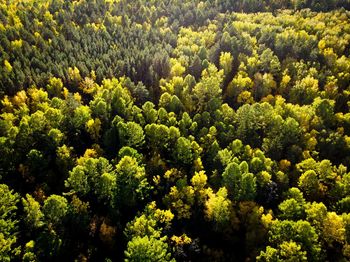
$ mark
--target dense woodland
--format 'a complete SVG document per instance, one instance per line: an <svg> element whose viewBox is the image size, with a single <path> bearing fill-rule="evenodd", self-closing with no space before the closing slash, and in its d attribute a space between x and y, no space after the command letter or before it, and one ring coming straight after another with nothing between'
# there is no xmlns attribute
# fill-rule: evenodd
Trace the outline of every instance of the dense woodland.
<svg viewBox="0 0 350 262"><path fill-rule="evenodd" d="M350 0L193 0L72 0L68 1L0 0L0 261L323 261L350 261L350 10Z"/></svg>

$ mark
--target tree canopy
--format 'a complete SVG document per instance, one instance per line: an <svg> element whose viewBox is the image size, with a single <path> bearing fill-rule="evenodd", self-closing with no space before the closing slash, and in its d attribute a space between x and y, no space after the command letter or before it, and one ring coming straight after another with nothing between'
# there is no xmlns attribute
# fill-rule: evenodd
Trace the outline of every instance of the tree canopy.
<svg viewBox="0 0 350 262"><path fill-rule="evenodd" d="M349 261L350 254L350 1L278 0L261 1L255 0L172 0L91 0L67 1L1 0L0 5L0 261Z"/></svg>

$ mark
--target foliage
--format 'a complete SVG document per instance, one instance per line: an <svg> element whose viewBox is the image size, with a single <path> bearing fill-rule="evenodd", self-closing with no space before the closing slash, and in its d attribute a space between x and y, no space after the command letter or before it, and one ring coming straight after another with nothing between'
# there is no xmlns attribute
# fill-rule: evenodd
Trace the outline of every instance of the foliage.
<svg viewBox="0 0 350 262"><path fill-rule="evenodd" d="M259 0L184 0L168 1L122 0L28 1L0 1L0 261L7 261L230 261L350 261L350 101L350 41L350 0L315 1Z"/></svg>

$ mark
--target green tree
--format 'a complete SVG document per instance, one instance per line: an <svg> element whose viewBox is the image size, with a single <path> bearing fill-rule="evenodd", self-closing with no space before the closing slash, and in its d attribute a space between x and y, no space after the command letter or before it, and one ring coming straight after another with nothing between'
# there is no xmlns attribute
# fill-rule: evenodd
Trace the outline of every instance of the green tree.
<svg viewBox="0 0 350 262"><path fill-rule="evenodd" d="M222 175L223 179L223 183L225 187L229 190L230 195L234 200L243 201L254 200L256 195L256 179L254 175L247 170L243 170L241 167L248 163L243 162L239 165L233 162L228 165Z"/></svg>
<svg viewBox="0 0 350 262"><path fill-rule="evenodd" d="M60 97L61 93L63 89L63 83L61 79L60 78L52 77L54 78L50 78L48 85L46 87L48 93L52 96Z"/></svg>
<svg viewBox="0 0 350 262"><path fill-rule="evenodd" d="M152 102L148 101L142 106L143 112L143 114L147 124L148 122L149 124L154 123L157 121L158 115L157 110L154 108L155 106Z"/></svg>
<svg viewBox="0 0 350 262"><path fill-rule="evenodd" d="M315 261L323 261L323 256L322 251L318 236L316 233L315 228L311 226L309 222L304 221L300 220L295 222L287 220L277 221L273 223L269 232L269 242L274 246L278 246L285 242L292 241L300 245L302 251L306 251L307 259Z"/></svg>
<svg viewBox="0 0 350 262"><path fill-rule="evenodd" d="M221 99L222 90L221 88L221 84L223 80L223 74L224 74L223 70L219 70L211 63L208 68L202 72L202 77L200 81L196 85L193 90L194 97L197 101L197 111L200 112L207 111L212 112L219 108L222 102Z"/></svg>
<svg viewBox="0 0 350 262"><path fill-rule="evenodd" d="M168 147L169 143L170 130L168 126L161 124L157 124L153 123L151 124L147 124L144 129L145 131L147 144L148 144L151 149L158 151L162 151L159 149L164 149Z"/></svg>
<svg viewBox="0 0 350 262"><path fill-rule="evenodd" d="M305 104L311 104L318 94L319 86L319 81L313 77L309 76L306 77L296 82L295 86L291 89L290 94L290 101L293 103L304 105Z"/></svg>
<svg viewBox="0 0 350 262"><path fill-rule="evenodd" d="M321 193L321 189L317 174L316 173L314 170L308 170L302 174L299 178L299 182L298 184L301 189L310 199L317 200Z"/></svg>
<svg viewBox="0 0 350 262"><path fill-rule="evenodd" d="M149 262L164 261L176 261L171 258L171 254L168 251L168 246L164 239L154 239L156 238L146 236L142 237L137 236L129 241L127 245L127 249L125 252L125 261L140 261L138 262L145 261Z"/></svg>
<svg viewBox="0 0 350 262"><path fill-rule="evenodd" d="M118 202L122 203L127 206L134 206L138 201L146 199L151 188L147 180L145 168L139 165L136 159L129 156L124 156L119 162L116 166L116 176L117 192L116 194Z"/></svg>
<svg viewBox="0 0 350 262"><path fill-rule="evenodd" d="M276 249L269 246L267 246L265 251L261 251L260 255L257 257L257 261L272 262L286 261L290 262L297 261L308 261L307 256L307 252L302 250L302 246L297 243L293 241L286 241L279 245L280 246Z"/></svg>
<svg viewBox="0 0 350 262"><path fill-rule="evenodd" d="M241 107L237 110L237 133L238 137L244 144L248 144L254 147L261 147L262 139L261 133L264 133L265 129L273 117L274 113L271 105L267 103L256 103L253 105L245 105Z"/></svg>
<svg viewBox="0 0 350 262"><path fill-rule="evenodd" d="M76 128L80 128L85 127L85 126L89 119L91 119L91 111L89 107L87 106L78 106L74 111L73 123Z"/></svg>
<svg viewBox="0 0 350 262"><path fill-rule="evenodd" d="M54 224L58 224L62 222L66 215L68 210L68 202L66 198L62 196L56 195L50 195L45 201L43 207L43 213L46 220Z"/></svg>
<svg viewBox="0 0 350 262"><path fill-rule="evenodd" d="M89 194L95 195L97 199L103 203L107 203L113 206L115 198L115 188L111 189L115 183L116 175L112 167L107 159L101 157L99 158L95 158L87 156L83 156L78 161L78 165L73 168L69 173L69 176L65 182L65 186L71 189L71 192L77 193L81 196L89 196Z"/></svg>
<svg viewBox="0 0 350 262"><path fill-rule="evenodd" d="M171 256L167 242L166 243L167 237L161 237L164 228L169 228L174 215L168 210L162 210L157 208L155 202L151 202L146 207L141 215L134 218L134 220L128 223L124 232L124 233L129 241L128 244L127 249L124 253L126 258L125 261L174 261Z"/></svg>
<svg viewBox="0 0 350 262"><path fill-rule="evenodd" d="M174 150L173 155L175 160L180 164L182 163L186 165L190 165L193 163L194 159L191 143L187 138L183 137L179 137L177 140Z"/></svg>
<svg viewBox="0 0 350 262"><path fill-rule="evenodd" d="M237 102L237 100L240 94L246 91L247 92L251 92L254 84L253 82L246 72L242 71L239 71L238 73L229 84L227 88L227 96L231 98L233 98L233 102Z"/></svg>
<svg viewBox="0 0 350 262"><path fill-rule="evenodd" d="M14 259L18 255L20 251L18 247L16 247L17 237L17 225L18 221L16 218L17 204L19 200L19 195L10 190L8 186L4 184L0 184L0 237L0 261L10 261Z"/></svg>
<svg viewBox="0 0 350 262"><path fill-rule="evenodd" d="M304 218L305 214L305 209L302 203L299 203L296 199L292 198L291 198L283 201L278 207L281 213L280 216L282 219L297 220Z"/></svg>
<svg viewBox="0 0 350 262"><path fill-rule="evenodd" d="M119 140L122 146L127 146L134 147L138 148L142 146L145 141L144 140L145 137L144 134L142 127L138 124L134 122L129 122L125 123L120 121L117 125L118 132L119 136Z"/></svg>
<svg viewBox="0 0 350 262"><path fill-rule="evenodd" d="M307 222L308 220L312 226L313 225L318 231L319 232L322 230L323 226L323 222L327 215L327 207L322 203L318 203L315 202L311 203L307 203L305 209Z"/></svg>
<svg viewBox="0 0 350 262"><path fill-rule="evenodd" d="M24 210L26 216L24 219L25 222L28 227L31 228L35 229L41 227L43 224L43 213L41 212L40 205L31 195L27 194L25 200L24 198L22 199Z"/></svg>
<svg viewBox="0 0 350 262"><path fill-rule="evenodd" d="M275 77L280 71L281 67L280 62L278 58L269 47L262 52L262 53L260 57L261 63L261 67L264 73L265 72L269 72L273 74Z"/></svg>

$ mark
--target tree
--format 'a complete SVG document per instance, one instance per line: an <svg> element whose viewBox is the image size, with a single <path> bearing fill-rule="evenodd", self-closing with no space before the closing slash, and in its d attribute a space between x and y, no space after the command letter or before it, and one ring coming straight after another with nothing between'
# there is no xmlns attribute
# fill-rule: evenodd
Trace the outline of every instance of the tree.
<svg viewBox="0 0 350 262"><path fill-rule="evenodd" d="M263 72L269 72L273 75L276 76L280 71L281 67L280 62L278 58L269 47L262 52L262 53L260 57L261 63L261 67Z"/></svg>
<svg viewBox="0 0 350 262"><path fill-rule="evenodd" d="M350 197L345 197L343 198L337 202L337 211L340 213L348 213L350 209Z"/></svg>
<svg viewBox="0 0 350 262"><path fill-rule="evenodd" d="M207 184L207 179L208 179L205 173L205 171L198 171L200 172L195 172L195 175L192 177L191 182L194 191L198 200L198 203L203 204L204 204L205 200L207 196L207 188L206 190Z"/></svg>
<svg viewBox="0 0 350 262"><path fill-rule="evenodd" d="M174 218L174 216L170 210L162 210L157 207L155 201L148 203L141 215L135 217L132 221L127 223L124 233L128 240L130 240L135 237L142 237L146 236L155 238L160 239L164 229L165 230L170 228L171 223Z"/></svg>
<svg viewBox="0 0 350 262"><path fill-rule="evenodd" d="M60 96L63 89L63 83L61 79L59 78L53 77L52 79L51 77L47 86L46 85L47 91L51 96L55 96L58 97Z"/></svg>
<svg viewBox="0 0 350 262"><path fill-rule="evenodd" d="M145 0L130 1L124 0L37 1L0 0L0 183L8 185L0 188L0 261L73 261L147 260L168 261L172 257L180 261L255 261L335 261L350 260L350 195L350 174L346 167L350 166L350 0L197 0L193 1ZM168 209L162 210L156 207L156 203ZM313 12L338 8L329 12Z"/></svg>
<svg viewBox="0 0 350 262"><path fill-rule="evenodd" d="M319 81L311 76L308 76L296 82L295 86L291 89L290 94L290 101L293 103L304 105L305 104L311 104L316 97L318 93L319 87Z"/></svg>
<svg viewBox="0 0 350 262"><path fill-rule="evenodd" d="M294 118L288 117L287 119L283 119L280 115L272 114L270 121L268 123L268 130L266 136L263 140L262 148L267 152L267 155L273 159L277 159L278 160L286 156L286 149L294 146L300 148L301 133L301 129L298 122Z"/></svg>
<svg viewBox="0 0 350 262"><path fill-rule="evenodd" d="M25 252L22 259L23 259L24 262L28 262L37 261L38 259L34 252L33 251L35 250L33 250L35 246L35 242L32 240L27 243L26 242L25 248Z"/></svg>
<svg viewBox="0 0 350 262"><path fill-rule="evenodd" d="M127 250L125 252L125 257L126 257L125 261L140 261L138 262L145 261L149 262L164 261L176 261L173 259L171 259L171 255L168 251L168 246L164 239L154 239L156 238L146 236L142 237L137 236L129 241L127 246Z"/></svg>
<svg viewBox="0 0 350 262"><path fill-rule="evenodd" d="M203 71L201 80L197 83L193 90L194 97L198 102L197 111L200 112L207 111L212 112L219 108L221 104L221 95L222 93L221 84L223 80L223 74L224 74L223 70L219 70L211 63L208 68Z"/></svg>
<svg viewBox="0 0 350 262"><path fill-rule="evenodd" d="M66 198L62 196L56 195L52 195L46 199L43 206L43 213L46 220L51 223L56 224L62 223L62 222L66 215L68 210L68 202Z"/></svg>
<svg viewBox="0 0 350 262"><path fill-rule="evenodd" d="M129 156L136 159L140 164L142 161L142 154L138 152L138 151L133 148L129 147L126 146L121 148L118 153L118 158L121 159L125 156Z"/></svg>
<svg viewBox="0 0 350 262"><path fill-rule="evenodd" d="M311 226L309 222L304 221L300 220L295 222L295 221L284 220L282 221L276 221L273 223L269 232L269 242L274 246L278 246L287 241L287 242L292 241L300 245L302 251L306 251L307 260L322 261L323 257L322 251L319 241L318 236L316 233L315 228Z"/></svg>
<svg viewBox="0 0 350 262"><path fill-rule="evenodd" d="M30 195L26 193L26 199L23 198L22 200L24 208L24 213L25 211L26 216L24 220L28 227L34 229L38 228L43 225L43 214L40 208L40 204Z"/></svg>
<svg viewBox="0 0 350 262"><path fill-rule="evenodd" d="M164 197L164 201L168 207L171 207L176 213L178 219L189 219L192 215L192 209L195 202L195 192L193 187L187 184L186 178L170 177L173 175L182 175L176 170L170 170L173 172L166 172L165 176L167 179L172 180L177 179L176 186L172 186L169 193Z"/></svg>
<svg viewBox="0 0 350 262"><path fill-rule="evenodd" d="M12 72L13 68L9 61L8 60L4 60L4 71L8 74L10 74Z"/></svg>
<svg viewBox="0 0 350 262"><path fill-rule="evenodd" d="M335 116L334 115L334 111L335 101L333 100L316 98L313 105L315 107L315 111L316 115L320 117L323 123L326 127L332 127L334 123Z"/></svg>
<svg viewBox="0 0 350 262"><path fill-rule="evenodd" d="M192 164L194 159L191 143L187 138L183 137L179 137L177 140L173 153L175 161L176 161L181 164L182 163L186 165L190 165Z"/></svg>
<svg viewBox="0 0 350 262"><path fill-rule="evenodd" d="M331 162L327 159L325 159L320 162L318 162L312 158L309 158L297 164L297 170L303 174L301 176L299 180L299 184L304 191L308 194L313 193L317 195L311 195L311 197L323 196L325 192L326 188L325 186L332 187L335 185L335 180L337 176L337 171L335 167L333 167ZM318 185L317 187L316 181L318 179Z"/></svg>
<svg viewBox="0 0 350 262"><path fill-rule="evenodd" d="M321 231L323 227L323 222L327 215L327 207L322 203L318 203L314 202L312 203L307 203L306 206L305 210L307 222L308 220L312 226L313 225L318 231Z"/></svg>
<svg viewBox="0 0 350 262"><path fill-rule="evenodd" d="M324 219L322 227L322 236L326 242L330 247L334 246L336 243L340 244L344 244L345 240L345 235L346 229L345 231L344 223L342 217L338 215L334 212L328 212L325 218Z"/></svg>
<svg viewBox="0 0 350 262"><path fill-rule="evenodd" d="M234 78L229 84L227 88L227 96L231 98L233 98L234 102L236 102L240 94L246 91L250 92L252 90L254 83L244 71L239 71L237 75Z"/></svg>
<svg viewBox="0 0 350 262"><path fill-rule="evenodd" d="M159 100L159 107L163 107L164 108L169 112L173 112L177 114L179 114L184 110L184 106L180 99L175 95L170 95L170 94L166 92L162 94ZM190 106L193 106L191 103ZM190 97L187 98L190 99Z"/></svg>
<svg viewBox="0 0 350 262"><path fill-rule="evenodd" d="M72 85L77 87L82 79L82 77L81 77L79 69L76 67L73 68L69 67L68 70L68 78L70 82Z"/></svg>
<svg viewBox="0 0 350 262"><path fill-rule="evenodd" d="M259 256L256 257L256 260L259 261L267 262L278 261L280 260L279 251L277 249L270 247L272 246L267 246L265 250L260 252Z"/></svg>
<svg viewBox="0 0 350 262"><path fill-rule="evenodd" d="M142 127L138 124L134 122L129 122L125 123L121 121L122 122L118 122L117 127L119 136L119 140L122 146L136 147L137 148L141 147L145 141L144 140L145 137L144 134Z"/></svg>
<svg viewBox="0 0 350 262"><path fill-rule="evenodd" d="M259 261L271 262L280 261L286 261L290 262L297 261L308 261L307 256L307 252L302 250L302 246L297 243L293 241L286 241L282 243L281 243L277 249L273 248L269 246L266 247L266 251L261 251L260 255L256 258L258 262Z"/></svg>
<svg viewBox="0 0 350 262"><path fill-rule="evenodd" d="M321 190L317 174L316 173L314 170L308 170L300 176L298 185L309 198L310 196L310 199L317 200L321 193Z"/></svg>
<svg viewBox="0 0 350 262"><path fill-rule="evenodd" d="M151 188L147 180L145 168L139 165L136 159L129 156L124 156L119 162L116 166L116 182L117 188L116 197L118 202L123 205L133 207L138 201L146 199Z"/></svg>
<svg viewBox="0 0 350 262"><path fill-rule="evenodd" d="M127 249L124 253L127 261L174 261L171 257L167 243L166 244L167 237L162 237L163 226L168 229L174 216L169 210L162 210L157 208L155 202L151 202L146 207L141 215L134 218L134 220L128 223L124 232L124 233L129 241L128 244Z"/></svg>
<svg viewBox="0 0 350 262"><path fill-rule="evenodd" d="M266 129L265 129L273 118L274 113L271 105L267 103L256 103L253 105L245 105L241 107L237 110L237 133L238 137L244 144L248 144L254 147L261 147L262 139L261 133L264 133Z"/></svg>
<svg viewBox="0 0 350 262"><path fill-rule="evenodd" d="M296 221L300 219L303 219L305 215L305 209L302 203L299 203L296 199L292 198L285 200L278 206L278 207L281 213L280 216L283 219L294 220Z"/></svg>
<svg viewBox="0 0 350 262"><path fill-rule="evenodd" d="M227 198L228 192L227 194L227 188L223 187L219 189L217 193L214 193L211 191L208 192L208 199L205 204L205 211L206 217L208 220L213 222L216 229L217 230L224 228L227 226L230 221L231 215L231 201Z"/></svg>
<svg viewBox="0 0 350 262"><path fill-rule="evenodd" d="M76 128L80 128L85 127L86 123L91 119L91 111L89 107L87 106L78 106L74 111L73 123Z"/></svg>
<svg viewBox="0 0 350 262"><path fill-rule="evenodd" d="M220 68L224 70L224 75L227 77L229 77L230 72L231 74L232 68L233 58L231 54L232 53L226 52L222 52L220 56Z"/></svg>
<svg viewBox="0 0 350 262"><path fill-rule="evenodd" d="M147 143L149 147L155 149L153 150L162 151L160 150L166 148L169 146L170 130L168 126L161 124L157 124L153 123L151 124L147 124L144 129L145 130L146 138Z"/></svg>
<svg viewBox="0 0 350 262"><path fill-rule="evenodd" d="M86 170L83 166L78 166L74 167L72 171L70 171L69 176L65 183L66 187L70 187L71 188L75 191L80 193L83 195L87 194L90 190L90 187L88 179L89 179L88 175L86 173L85 174Z"/></svg>
<svg viewBox="0 0 350 262"><path fill-rule="evenodd" d="M101 126L101 122L99 118L95 118L97 119L91 119L86 122L86 128L90 135L93 140L98 141L100 137Z"/></svg>
<svg viewBox="0 0 350 262"><path fill-rule="evenodd" d="M146 123L152 124L150 123L155 123L158 117L158 114L156 109L154 109L155 105L152 102L148 101L142 106L143 112L144 117L146 121Z"/></svg>
<svg viewBox="0 0 350 262"><path fill-rule="evenodd" d="M183 74L186 70L186 68L182 66L180 62L179 62L174 59L170 59L170 63L172 64L170 71L170 75L173 76L182 76Z"/></svg>
<svg viewBox="0 0 350 262"><path fill-rule="evenodd" d="M96 158L92 157L86 154L87 155L82 157L78 160L78 164L69 172L69 177L65 182L65 186L71 189L71 193L77 193L81 196L88 196L91 194L97 198L100 202L113 206L115 201L115 196L116 192L115 184L116 176L115 172L107 159L103 158L104 157ZM92 153L96 153L93 150Z"/></svg>
<svg viewBox="0 0 350 262"><path fill-rule="evenodd" d="M19 200L19 195L11 190L8 186L4 184L0 184L0 237L0 261L11 261L17 256L20 251L18 247L16 247L17 236L17 224L18 222L16 218L17 204Z"/></svg>
<svg viewBox="0 0 350 262"><path fill-rule="evenodd" d="M248 172L248 170L242 170L241 166L248 163L243 162L239 165L235 163L229 163L222 175L223 179L223 184L229 191L230 195L234 200L241 201L246 200L244 201L254 200L256 195L256 179L253 174Z"/></svg>
<svg viewBox="0 0 350 262"><path fill-rule="evenodd" d="M123 86L125 82L125 78L116 79L115 77L111 79L105 79L102 81L102 85L97 91L97 93L94 97L94 99L102 98L107 104L107 108L113 116L117 114L124 117L127 116L132 112L133 100L128 89L124 86Z"/></svg>

